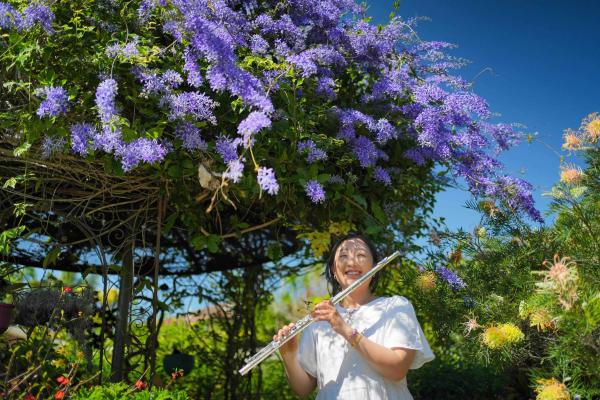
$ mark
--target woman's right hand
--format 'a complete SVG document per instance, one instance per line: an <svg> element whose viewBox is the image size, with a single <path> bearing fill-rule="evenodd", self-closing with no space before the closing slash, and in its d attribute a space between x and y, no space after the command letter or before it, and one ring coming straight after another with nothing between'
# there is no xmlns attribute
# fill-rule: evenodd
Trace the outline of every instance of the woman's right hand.
<svg viewBox="0 0 600 400"><path fill-rule="evenodd" d="M298 334L290 339L284 344L279 348L280 354L283 356L289 354L296 354L299 345ZM295 323L290 323L279 330L277 334L273 336L273 340L279 341L283 337L291 330Z"/></svg>

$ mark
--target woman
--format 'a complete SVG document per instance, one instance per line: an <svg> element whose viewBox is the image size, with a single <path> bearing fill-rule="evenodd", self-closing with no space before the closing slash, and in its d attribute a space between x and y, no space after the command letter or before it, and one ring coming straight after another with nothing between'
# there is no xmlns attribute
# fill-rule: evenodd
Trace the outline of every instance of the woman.
<svg viewBox="0 0 600 400"><path fill-rule="evenodd" d="M316 305L312 314L316 321L305 329L300 340L296 336L280 348L289 384L293 391L300 396L308 396L317 386L319 391L317 399L413 399L406 384L406 376L409 369L416 369L435 358L417 320L412 306L408 300L401 296L385 297L376 297L373 293L377 278L371 278L342 300L341 305L334 306L330 301L324 301ZM359 234L350 234L336 243L331 250L325 275L335 294L344 289L374 266L377 259L376 250L369 240ZM294 324L289 324L281 329L274 337L275 341L286 334Z"/></svg>

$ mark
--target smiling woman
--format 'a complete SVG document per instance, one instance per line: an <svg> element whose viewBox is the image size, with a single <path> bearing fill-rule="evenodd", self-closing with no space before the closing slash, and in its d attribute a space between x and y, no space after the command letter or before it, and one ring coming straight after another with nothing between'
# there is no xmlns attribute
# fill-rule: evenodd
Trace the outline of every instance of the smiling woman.
<svg viewBox="0 0 600 400"><path fill-rule="evenodd" d="M376 275L373 279L369 279L345 297L341 305L334 306L329 300L317 304L312 314L316 321L305 330L300 340L295 337L280 348L289 384L293 391L302 396L309 395L317 386L319 391L317 399L413 399L407 387L406 375L409 369L415 369L432 360L434 356L416 318L413 307L407 299L401 296L377 297L372 293L378 281ZM326 276L333 293L345 289L371 269L377 260L377 251L368 239L358 234L351 234L342 238L332 247L326 270ZM282 338L294 325L290 324L280 330L274 339Z"/></svg>

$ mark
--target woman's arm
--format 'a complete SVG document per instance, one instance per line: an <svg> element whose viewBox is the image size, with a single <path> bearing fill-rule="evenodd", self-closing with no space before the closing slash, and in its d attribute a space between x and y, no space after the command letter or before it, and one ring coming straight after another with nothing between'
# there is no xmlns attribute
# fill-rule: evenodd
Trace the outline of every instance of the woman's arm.
<svg viewBox="0 0 600 400"><path fill-rule="evenodd" d="M390 349L380 345L362 336L358 344L354 347L370 365L374 369L382 376L387 379L395 381L403 379L407 374L416 354L416 350L410 349L398 348ZM334 331L343 336L346 340L350 341L353 330L341 317L332 303L328 301L324 301L316 306L313 314L317 320L329 321Z"/></svg>
<svg viewBox="0 0 600 400"><path fill-rule="evenodd" d="M288 382L293 392L302 397L307 396L316 388L316 379L307 373L301 366L297 358L298 348L298 337L297 335L280 347L279 351L282 357ZM278 334L273 337L274 341L285 335L295 324L292 323L279 330Z"/></svg>

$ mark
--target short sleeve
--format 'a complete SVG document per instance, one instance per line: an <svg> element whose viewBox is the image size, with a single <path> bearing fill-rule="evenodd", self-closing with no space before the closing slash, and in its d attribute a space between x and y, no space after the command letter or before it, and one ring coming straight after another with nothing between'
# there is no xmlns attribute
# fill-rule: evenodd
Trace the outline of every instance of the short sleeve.
<svg viewBox="0 0 600 400"><path fill-rule="evenodd" d="M384 341L383 345L388 348L404 348L417 350L415 358L409 369L417 369L427 362L432 361L435 357L433 353L418 321L412 304L405 298L400 296L395 296L390 298L385 317L386 322L384 336Z"/></svg>
<svg viewBox="0 0 600 400"><path fill-rule="evenodd" d="M315 338L313 332L312 327L309 326L302 334L298 351L298 360L302 368L310 375L317 378L317 370L316 351Z"/></svg>

